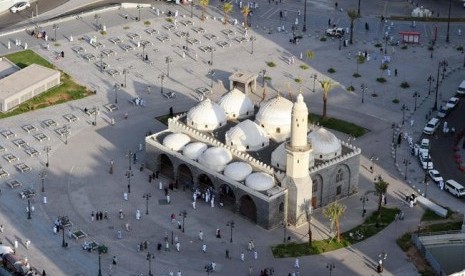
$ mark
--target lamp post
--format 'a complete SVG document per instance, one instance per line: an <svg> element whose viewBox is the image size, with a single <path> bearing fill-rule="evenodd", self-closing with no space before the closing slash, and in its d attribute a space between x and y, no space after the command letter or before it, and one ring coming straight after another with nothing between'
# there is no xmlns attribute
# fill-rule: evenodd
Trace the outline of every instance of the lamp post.
<svg viewBox="0 0 465 276"><path fill-rule="evenodd" d="M215 50L215 48L210 46L210 51L211 55L209 63L210 66L213 66L213 53Z"/></svg>
<svg viewBox="0 0 465 276"><path fill-rule="evenodd" d="M185 219L187 216L187 212L188 211L184 210L180 212L179 216L182 217L182 231L184 234L185 230Z"/></svg>
<svg viewBox="0 0 465 276"><path fill-rule="evenodd" d="M45 192L45 188L44 185L45 179L47 175L47 172L44 170L40 172L39 175L41 179L41 190L43 194Z"/></svg>
<svg viewBox="0 0 465 276"><path fill-rule="evenodd" d="M186 43L185 47L186 53L189 51L188 44L188 40L190 36L190 33L188 32L186 32L185 39L185 43Z"/></svg>
<svg viewBox="0 0 465 276"><path fill-rule="evenodd" d="M211 83L210 87L213 88L213 78L215 75L215 71L214 69L210 69L208 72L208 76L209 75L211 79Z"/></svg>
<svg viewBox="0 0 465 276"><path fill-rule="evenodd" d="M96 22L96 26L97 30L101 29L99 27L99 19L102 17L98 14L96 14L95 13L94 18Z"/></svg>
<svg viewBox="0 0 465 276"><path fill-rule="evenodd" d="M253 56L254 52L254 41L256 40L255 36L251 36L249 39L250 42L251 40L251 53Z"/></svg>
<svg viewBox="0 0 465 276"><path fill-rule="evenodd" d="M361 84L362 94L362 103L364 103L364 98L365 92L367 88L367 86L363 83Z"/></svg>
<svg viewBox="0 0 465 276"><path fill-rule="evenodd" d="M413 95L414 101L414 111L418 110L417 109L417 98L421 97L420 96L420 95L416 90Z"/></svg>
<svg viewBox="0 0 465 276"><path fill-rule="evenodd" d="M403 163L405 166L405 171L404 180L407 180L408 169L408 165L409 166L411 162L407 159L404 159Z"/></svg>
<svg viewBox="0 0 465 276"><path fill-rule="evenodd" d="M447 27L446 43L449 43L450 41L449 37L450 27L451 11L451 0L449 0L448 18Z"/></svg>
<svg viewBox="0 0 465 276"><path fill-rule="evenodd" d="M233 228L235 228L235 222L232 220L231 220L227 222L226 226L229 226L230 228L230 243L234 242L233 241Z"/></svg>
<svg viewBox="0 0 465 276"><path fill-rule="evenodd" d="M100 53L100 71L102 74L104 70L103 59L103 53Z"/></svg>
<svg viewBox="0 0 465 276"><path fill-rule="evenodd" d="M438 63L437 77L436 80L436 85L435 102L433 107L433 111L435 111L439 108L437 106L438 104L438 99L439 81L439 76L441 67L443 67L443 72L445 71L447 66L448 66L448 62L445 60L443 60ZM444 74L443 77L444 79Z"/></svg>
<svg viewBox="0 0 465 276"><path fill-rule="evenodd" d="M409 110L407 106L404 104L403 104L401 108L402 114L402 125L404 125L405 121L405 111L408 110Z"/></svg>
<svg viewBox="0 0 465 276"><path fill-rule="evenodd" d="M388 259L387 258L387 253L383 251L383 253L382 251L379 255L379 264L381 272L383 271L384 267L383 259L384 260Z"/></svg>
<svg viewBox="0 0 465 276"><path fill-rule="evenodd" d="M67 124L64 125L65 130L64 135L65 133L65 143L67 146L68 142L68 137L70 128L71 127Z"/></svg>
<svg viewBox="0 0 465 276"><path fill-rule="evenodd" d="M304 14L303 27L302 31L305 32L306 32L307 28L306 27L306 15L307 11L306 13L307 7L307 0L304 0Z"/></svg>
<svg viewBox="0 0 465 276"><path fill-rule="evenodd" d="M395 123L392 123L391 127L392 129L392 143L395 144L395 136L396 128L397 128Z"/></svg>
<svg viewBox="0 0 465 276"><path fill-rule="evenodd" d="M114 103L117 104L118 102L117 93L118 95L118 90L120 89L120 85L117 83L115 83L114 88L115 96Z"/></svg>
<svg viewBox="0 0 465 276"><path fill-rule="evenodd" d="M127 193L130 194L131 183L131 179L134 175L132 171L133 170L128 170L126 173L126 174L128 181L127 189Z"/></svg>
<svg viewBox="0 0 465 276"><path fill-rule="evenodd" d="M193 12L194 2L195 1L191 0L191 12L190 17L193 18Z"/></svg>
<svg viewBox="0 0 465 276"><path fill-rule="evenodd" d="M146 45L144 42L142 45L143 52L142 55L142 59L144 62L145 58L145 49Z"/></svg>
<svg viewBox="0 0 465 276"><path fill-rule="evenodd" d="M367 194L364 194L360 199L362 203L362 217L364 217L366 213L365 205L366 201L370 200L369 199Z"/></svg>
<svg viewBox="0 0 465 276"><path fill-rule="evenodd" d="M342 36L340 37L339 38L339 47L338 48L340 52L342 49L342 44L343 36Z"/></svg>
<svg viewBox="0 0 465 276"><path fill-rule="evenodd" d="M313 87L312 92L315 93L315 85L317 78L318 77L316 73L315 73L311 76L313 79Z"/></svg>
<svg viewBox="0 0 465 276"><path fill-rule="evenodd" d="M161 74L158 78L159 78L161 82L161 87L160 85L161 90L160 91L162 95L163 93L163 83L165 76L165 74Z"/></svg>
<svg viewBox="0 0 465 276"><path fill-rule="evenodd" d="M124 68L123 70L124 78L124 87L127 87L127 74L129 73L129 69L128 68Z"/></svg>
<svg viewBox="0 0 465 276"><path fill-rule="evenodd" d="M51 146L44 146L44 150L46 153L46 167L49 167L49 153L51 149Z"/></svg>
<svg viewBox="0 0 465 276"><path fill-rule="evenodd" d="M54 40L56 43L57 39L57 30L59 27L59 25L57 24L53 24L52 27L54 31Z"/></svg>
<svg viewBox="0 0 465 276"><path fill-rule="evenodd" d="M39 15L38 6L39 0L37 0L35 4L36 13L36 17L40 16Z"/></svg>
<svg viewBox="0 0 465 276"><path fill-rule="evenodd" d="M331 276L332 274L332 270L336 269L335 268L335 265L333 264L327 264L326 268L329 270L329 275Z"/></svg>
<svg viewBox="0 0 465 276"><path fill-rule="evenodd" d="M62 247L67 247L67 245L65 241L65 236L64 234L66 225L68 224L68 218L66 216L62 216L60 217L59 218L59 227L61 228L62 232Z"/></svg>
<svg viewBox="0 0 465 276"><path fill-rule="evenodd" d="M97 126L97 116L99 112L99 108L95 106L94 105L93 111L94 109L94 120L93 125L96 126Z"/></svg>
<svg viewBox="0 0 465 276"><path fill-rule="evenodd" d="M265 84L265 75L267 71L265 70L267 69L263 69L261 70L262 76L262 85L264 88Z"/></svg>
<svg viewBox="0 0 465 276"><path fill-rule="evenodd" d="M285 220L284 219L282 223L283 227L283 243L286 243L287 239L286 237L287 235L287 224Z"/></svg>
<svg viewBox="0 0 465 276"><path fill-rule="evenodd" d="M170 70L170 63L172 62L172 58L169 56L168 55L165 59L165 63L167 64L167 74L166 74L169 78L170 74L169 76Z"/></svg>
<svg viewBox="0 0 465 276"><path fill-rule="evenodd" d="M142 6L141 5L137 5L138 13L139 17L138 15L137 21L141 21L141 10Z"/></svg>
<svg viewBox="0 0 465 276"><path fill-rule="evenodd" d="M98 267L99 265L98 272L98 276L102 276L101 263L101 253L99 249L98 254Z"/></svg>
<svg viewBox="0 0 465 276"><path fill-rule="evenodd" d="M32 213L31 208L31 201L29 200L31 200L28 196L27 201L28 199L28 209L27 207L28 214L27 219L30 219L28 220L32 219L31 214Z"/></svg>
<svg viewBox="0 0 465 276"><path fill-rule="evenodd" d="M360 5L361 3L360 2L362 1L358 0L358 5L357 14L360 18Z"/></svg>
<svg viewBox="0 0 465 276"><path fill-rule="evenodd" d="M132 169L131 161L133 154L131 150L129 150L127 155L128 157L128 170L131 171Z"/></svg>
<svg viewBox="0 0 465 276"><path fill-rule="evenodd" d="M394 163L398 162L397 161L397 146L398 146L395 142L394 145Z"/></svg>
<svg viewBox="0 0 465 276"><path fill-rule="evenodd" d="M148 274L149 276L153 276L152 271L152 261L155 257L153 253L149 252L148 251L146 258L146 259L148 262L149 266L149 270Z"/></svg>
<svg viewBox="0 0 465 276"><path fill-rule="evenodd" d="M144 193L143 196L144 199L145 197L146 201L146 215L150 214L149 213L148 204L149 200L151 197L151 193Z"/></svg>
<svg viewBox="0 0 465 276"><path fill-rule="evenodd" d="M427 79L427 80L429 83L428 95L430 95L431 91L431 85L433 81L434 83L434 79L431 74Z"/></svg>

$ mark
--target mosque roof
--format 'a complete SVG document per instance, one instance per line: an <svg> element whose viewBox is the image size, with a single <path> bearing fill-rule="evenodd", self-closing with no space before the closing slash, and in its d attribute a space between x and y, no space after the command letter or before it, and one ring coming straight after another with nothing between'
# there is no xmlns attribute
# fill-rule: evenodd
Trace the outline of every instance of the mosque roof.
<svg viewBox="0 0 465 276"><path fill-rule="evenodd" d="M201 142L194 142L186 145L183 149L183 155L190 159L195 160L197 160L202 153L207 149L207 145L205 143Z"/></svg>
<svg viewBox="0 0 465 276"><path fill-rule="evenodd" d="M232 162L226 166L223 173L225 176L230 178L236 181L243 181L246 177L252 173L252 167L248 163L242 162Z"/></svg>
<svg viewBox="0 0 465 276"><path fill-rule="evenodd" d="M226 115L222 107L219 106L219 105L207 98L203 101L199 103L188 111L187 116L187 122L190 126L194 125L205 126L203 125L213 126L217 126L226 122Z"/></svg>
<svg viewBox="0 0 465 276"><path fill-rule="evenodd" d="M237 117L241 117L248 114L252 115L254 110L254 106L250 98L242 92L236 88L234 88L223 96L218 103L224 110L228 118L234 118L233 114Z"/></svg>
<svg viewBox="0 0 465 276"><path fill-rule="evenodd" d="M253 173L248 176L247 176L245 184L249 187L257 191L265 191L273 187L274 185L274 178L270 175L265 173L259 172L255 173Z"/></svg>
<svg viewBox="0 0 465 276"><path fill-rule="evenodd" d="M229 163L232 159L232 155L229 150L226 149L221 147L211 147L207 149L200 155L200 156L198 160L201 164L217 172L222 171L228 162Z"/></svg>
<svg viewBox="0 0 465 276"><path fill-rule="evenodd" d="M185 145L189 143L191 139L188 135L181 133L174 133L167 135L163 140L163 145L171 150L178 151L182 149Z"/></svg>
<svg viewBox="0 0 465 276"><path fill-rule="evenodd" d="M226 132L225 136L226 144L236 148L240 150L243 149L257 150L269 144L269 140L268 135L265 130L254 122L250 120L246 120L241 122Z"/></svg>
<svg viewBox="0 0 465 276"><path fill-rule="evenodd" d="M287 99L279 95L273 98L272 98L261 105L259 110L256 116L256 120L261 124L270 125L290 125L291 121L291 114L293 103Z"/></svg>
<svg viewBox="0 0 465 276"><path fill-rule="evenodd" d="M313 148L313 152L316 158L320 155L336 154L341 152L342 147L341 143L334 134L322 127L319 128L319 129L311 131L307 136L310 140Z"/></svg>

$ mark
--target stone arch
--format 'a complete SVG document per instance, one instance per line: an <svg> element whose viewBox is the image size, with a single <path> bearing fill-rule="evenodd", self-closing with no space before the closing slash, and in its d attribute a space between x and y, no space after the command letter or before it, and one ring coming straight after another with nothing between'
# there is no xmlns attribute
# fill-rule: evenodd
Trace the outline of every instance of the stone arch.
<svg viewBox="0 0 465 276"><path fill-rule="evenodd" d="M199 189L201 192L205 192L207 189L211 187L214 191L215 189L215 187L212 180L208 175L203 173L198 176L198 185Z"/></svg>
<svg viewBox="0 0 465 276"><path fill-rule="evenodd" d="M256 224L257 220L257 208L252 198L248 195L245 195L240 198L240 205L239 210L240 214L247 218Z"/></svg>
<svg viewBox="0 0 465 276"><path fill-rule="evenodd" d="M177 172L177 178L179 185L180 185L184 188L187 188L192 186L193 184L193 180L194 180L192 171L191 170L188 165L184 164L180 164L178 167Z"/></svg>
<svg viewBox="0 0 465 276"><path fill-rule="evenodd" d="M159 163L158 161L159 167L159 172L163 175L167 177L169 179L174 179L174 168L173 163L169 157L169 156L165 154L161 154L159 157Z"/></svg>
<svg viewBox="0 0 465 276"><path fill-rule="evenodd" d="M230 185L226 184L222 184L219 188L219 198L220 202L224 204L224 207L229 208L227 209L235 210L236 196L233 189Z"/></svg>
<svg viewBox="0 0 465 276"><path fill-rule="evenodd" d="M312 176L312 200L311 198L313 208L317 208L323 206L324 202L322 202L323 200L323 191L324 187L323 186L323 179L321 175L319 174L315 174L317 175Z"/></svg>
<svg viewBox="0 0 465 276"><path fill-rule="evenodd" d="M336 198L340 198L342 197L349 196L350 192L350 181L351 177L350 172L351 174L350 168L345 164L341 164L336 167L333 175L334 179L333 180L334 186L336 190L335 191Z"/></svg>

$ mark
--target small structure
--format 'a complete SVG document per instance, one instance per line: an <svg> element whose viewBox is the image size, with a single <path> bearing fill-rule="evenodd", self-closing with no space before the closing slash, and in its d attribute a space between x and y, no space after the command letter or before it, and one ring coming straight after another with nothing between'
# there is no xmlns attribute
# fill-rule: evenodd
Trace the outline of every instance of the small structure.
<svg viewBox="0 0 465 276"><path fill-rule="evenodd" d="M414 32L407 31L403 32L400 32L400 34L402 37L402 42L405 43L410 43L419 44L420 36L421 35L420 32Z"/></svg>
<svg viewBox="0 0 465 276"><path fill-rule="evenodd" d="M230 83L230 90L232 90L236 88L245 93L246 95L253 91L256 91L256 83L257 75L252 73L242 72L235 72L229 77Z"/></svg>

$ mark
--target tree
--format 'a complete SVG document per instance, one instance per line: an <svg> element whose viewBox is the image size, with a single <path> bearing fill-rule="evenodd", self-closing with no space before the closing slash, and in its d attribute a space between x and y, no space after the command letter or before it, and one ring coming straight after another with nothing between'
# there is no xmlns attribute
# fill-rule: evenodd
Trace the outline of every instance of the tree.
<svg viewBox="0 0 465 276"><path fill-rule="evenodd" d="M309 49L309 50L306 51L306 58L310 60L314 58L315 54L314 51L313 51Z"/></svg>
<svg viewBox="0 0 465 276"><path fill-rule="evenodd" d="M377 212L378 214L378 218L380 218L381 214L382 196L386 194L389 183L383 180L380 174L379 176L375 178L374 187L375 185L375 190L378 195L378 208Z"/></svg>
<svg viewBox="0 0 465 276"><path fill-rule="evenodd" d="M312 218L313 208L311 204L311 200L307 200L309 199L303 201L305 202L301 205L301 208L304 213L306 220L308 224L308 234L309 238L308 242L308 246L312 246L312 233L311 224Z"/></svg>
<svg viewBox="0 0 465 276"><path fill-rule="evenodd" d="M323 90L323 111L322 120L326 120L327 118L327 102L329 93L334 87L334 85L332 81L330 80L323 80L319 82Z"/></svg>
<svg viewBox="0 0 465 276"><path fill-rule="evenodd" d="M365 61L366 60L364 55L362 54L363 55L358 55L356 59L356 74L359 74L359 64L363 64Z"/></svg>
<svg viewBox="0 0 465 276"><path fill-rule="evenodd" d="M224 4L223 3L222 10L224 13L224 18L225 16L223 24L226 25L228 21L228 14L232 11L233 7L233 4L230 2L228 2Z"/></svg>
<svg viewBox="0 0 465 276"><path fill-rule="evenodd" d="M336 237L338 242L340 242L340 222L339 220L341 216L342 216L346 209L346 206L336 201L335 201L324 207L323 211L323 215L331 221L330 229L337 228L335 229L336 231L335 235Z"/></svg>
<svg viewBox="0 0 465 276"><path fill-rule="evenodd" d="M359 18L360 18L360 15L357 13L358 12L352 9L348 9L350 10L347 10L347 14L350 20L350 34L349 43L352 44L353 42L353 35L354 21Z"/></svg>
<svg viewBox="0 0 465 276"><path fill-rule="evenodd" d="M244 15L244 27L247 31L248 27L248 16L250 12L250 7L249 9L248 5L246 5L242 8L242 12L241 10L243 17Z"/></svg>
<svg viewBox="0 0 465 276"><path fill-rule="evenodd" d="M209 4L209 0L199 0L199 4L200 4L202 8L202 12L201 19L203 22L205 19L205 14L206 8Z"/></svg>

